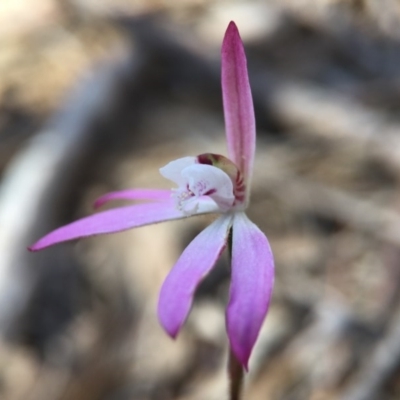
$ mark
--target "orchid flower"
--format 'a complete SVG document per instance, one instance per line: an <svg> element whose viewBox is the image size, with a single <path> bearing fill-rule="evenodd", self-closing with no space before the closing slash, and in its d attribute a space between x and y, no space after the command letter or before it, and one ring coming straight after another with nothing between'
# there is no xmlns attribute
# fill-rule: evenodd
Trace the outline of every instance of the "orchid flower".
<svg viewBox="0 0 400 400"><path fill-rule="evenodd" d="M247 369L249 358L269 306L274 280L274 266L272 253L266 237L255 224L250 221L245 213L249 200L256 139L254 110L247 70L247 62L242 42L236 25L232 22L228 26L222 45L222 92L229 158L215 154L202 154L195 157L185 157L171 162L159 170L162 176L176 184L176 188L169 190L135 189L109 193L99 198L95 203L96 208L112 200L121 199L148 201L143 203L107 210L79 220L52 231L30 247L30 251L37 251L60 242L94 235L112 233L160 222L180 219L201 214L217 213L222 214L195 238L184 251L162 285L158 306L158 314L161 325L172 338L176 337L188 315L191 307L195 290L201 281L210 271L226 246L231 231L231 285L226 316L227 330L232 350L238 361Z"/></svg>

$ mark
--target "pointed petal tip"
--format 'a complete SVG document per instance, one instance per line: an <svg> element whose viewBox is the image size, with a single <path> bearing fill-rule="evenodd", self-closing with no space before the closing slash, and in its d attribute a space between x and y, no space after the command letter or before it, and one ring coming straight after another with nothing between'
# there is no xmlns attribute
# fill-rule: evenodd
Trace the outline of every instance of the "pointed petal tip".
<svg viewBox="0 0 400 400"><path fill-rule="evenodd" d="M105 204L106 201L102 198L100 198L96 200L93 204L93 209L96 210L101 207L101 206Z"/></svg>
<svg viewBox="0 0 400 400"><path fill-rule="evenodd" d="M106 194L99 197L94 201L92 206L94 210L96 210L103 206L104 204L108 202L109 198L108 199L108 194Z"/></svg>
<svg viewBox="0 0 400 400"><path fill-rule="evenodd" d="M168 320L163 312L164 310L161 304L159 304L158 309L158 316L159 322L161 326L168 335L169 336L174 340L176 339L180 331L182 324L178 324L170 318Z"/></svg>
<svg viewBox="0 0 400 400"><path fill-rule="evenodd" d="M242 43L242 42L238 28L235 22L231 21L228 26L226 30L223 42L223 50L232 41Z"/></svg>
<svg viewBox="0 0 400 400"><path fill-rule="evenodd" d="M33 253L38 252L50 246L48 245L42 245L41 243L41 239L39 240L33 244L27 247L27 249L28 251Z"/></svg>
<svg viewBox="0 0 400 400"><path fill-rule="evenodd" d="M249 360L251 352L251 348L250 350L241 348L237 346L234 346L231 341L232 350L236 358L245 370L247 372L249 372Z"/></svg>
<svg viewBox="0 0 400 400"><path fill-rule="evenodd" d="M36 253L47 248L52 246L54 244L52 243L48 243L47 240L41 240L46 238L44 237L40 239L37 242L32 245L27 247L27 250L32 253Z"/></svg>
<svg viewBox="0 0 400 400"><path fill-rule="evenodd" d="M226 30L225 37L225 39L229 38L233 40L239 40L241 43L241 39L238 27L234 21L230 21L230 22Z"/></svg>
<svg viewBox="0 0 400 400"><path fill-rule="evenodd" d="M238 31L238 29L236 24L233 20L229 22L228 26L227 31L231 31L234 30Z"/></svg>
<svg viewBox="0 0 400 400"><path fill-rule="evenodd" d="M173 333L169 333L169 335L173 340L177 340L176 339L178 335L179 331Z"/></svg>
<svg viewBox="0 0 400 400"><path fill-rule="evenodd" d="M176 327L173 329L166 327L163 323L162 326L163 328L169 336L174 340L176 340L177 337L181 327Z"/></svg>
<svg viewBox="0 0 400 400"><path fill-rule="evenodd" d="M170 313L166 312L165 307L163 303L159 297L158 308L157 306L158 313L158 317L159 323L163 329L167 334L169 336L174 340L175 340L181 328L182 324L182 323L177 322L176 319L172 318L171 317Z"/></svg>

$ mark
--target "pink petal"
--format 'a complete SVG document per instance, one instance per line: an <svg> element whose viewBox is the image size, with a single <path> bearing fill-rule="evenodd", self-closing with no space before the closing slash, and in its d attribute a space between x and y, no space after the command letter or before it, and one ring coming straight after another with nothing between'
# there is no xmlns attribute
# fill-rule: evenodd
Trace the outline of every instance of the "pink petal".
<svg viewBox="0 0 400 400"><path fill-rule="evenodd" d="M158 201L169 200L171 197L171 190L146 189L133 189L131 190L125 190L113 192L108 193L100 197L96 200L94 204L94 208L96 209L100 207L106 203L112 200L151 200Z"/></svg>
<svg viewBox="0 0 400 400"><path fill-rule="evenodd" d="M158 307L158 314L160 322L169 335L176 337L188 314L192 303L194 293L199 283L212 268L225 247L228 233L233 218L226 214L215 221L198 235L189 245L184 251L174 267L169 274L164 282L160 292Z"/></svg>
<svg viewBox="0 0 400 400"><path fill-rule="evenodd" d="M254 158L256 136L255 127L255 120L253 104L247 69L247 63L243 45L237 28L234 22L230 22L225 35L222 46L222 88L225 122L229 156L243 173L246 181L250 181L253 166Z"/></svg>
<svg viewBox="0 0 400 400"><path fill-rule="evenodd" d="M227 313L227 328L231 346L237 358L247 370L249 357L268 309L272 292L274 279L274 265L273 256L267 239L257 226L249 220L244 213L237 213L234 218L233 224L232 259L232 278L230 290L230 298Z"/></svg>
<svg viewBox="0 0 400 400"><path fill-rule="evenodd" d="M170 199L167 202L147 203L124 207L108 210L79 220L59 228L49 233L29 248L30 251L37 251L57 243L88 236L118 232L132 228L164 221L184 218L185 216L180 211L175 208L174 201Z"/></svg>

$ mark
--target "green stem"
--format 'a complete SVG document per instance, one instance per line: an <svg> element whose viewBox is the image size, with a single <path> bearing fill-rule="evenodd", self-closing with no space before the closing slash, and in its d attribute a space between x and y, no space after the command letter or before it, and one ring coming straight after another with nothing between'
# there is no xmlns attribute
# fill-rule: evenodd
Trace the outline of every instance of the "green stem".
<svg viewBox="0 0 400 400"><path fill-rule="evenodd" d="M241 364L237 359L234 353L232 348L230 346L228 365L228 371L230 382L230 400L240 400L244 374L243 373L243 368ZM228 243L229 259L231 263L232 257L232 229L230 229L228 239Z"/></svg>

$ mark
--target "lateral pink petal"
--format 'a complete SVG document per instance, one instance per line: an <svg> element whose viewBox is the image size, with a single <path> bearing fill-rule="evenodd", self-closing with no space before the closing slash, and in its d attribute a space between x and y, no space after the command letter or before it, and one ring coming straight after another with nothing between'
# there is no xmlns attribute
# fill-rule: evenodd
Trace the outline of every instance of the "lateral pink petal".
<svg viewBox="0 0 400 400"><path fill-rule="evenodd" d="M256 135L255 126L255 120L252 96L249 82L246 57L243 45L237 27L234 22L230 22L225 35L222 46L222 69L221 73L224 113L229 157L232 159L242 172L248 182L251 178L254 159Z"/></svg>
<svg viewBox="0 0 400 400"><path fill-rule="evenodd" d="M37 251L61 242L95 235L112 233L122 231L133 228L160 222L170 220L180 219L186 217L180 211L176 209L173 199L166 202L147 203L130 206L122 207L98 213L84 218L59 228L49 233L29 248L30 251Z"/></svg>
<svg viewBox="0 0 400 400"><path fill-rule="evenodd" d="M112 200L145 200L160 201L169 200L171 197L171 190L147 189L132 189L130 190L126 190L111 192L101 196L96 200L94 204L94 208L96 209L100 207L106 203Z"/></svg>
<svg viewBox="0 0 400 400"><path fill-rule="evenodd" d="M215 221L198 235L183 252L176 264L167 277L162 286L160 293L158 305L158 315L161 324L169 335L175 338L184 322L190 310L195 290L200 282L215 264L226 245L227 237L232 219L231 215L224 215Z"/></svg>
<svg viewBox="0 0 400 400"><path fill-rule="evenodd" d="M244 213L237 213L234 218L233 224L232 257L232 273L229 304L227 310L227 328L231 346L237 358L247 370L248 361L269 306L274 282L274 261L270 246L266 237L255 224L250 221Z"/></svg>

